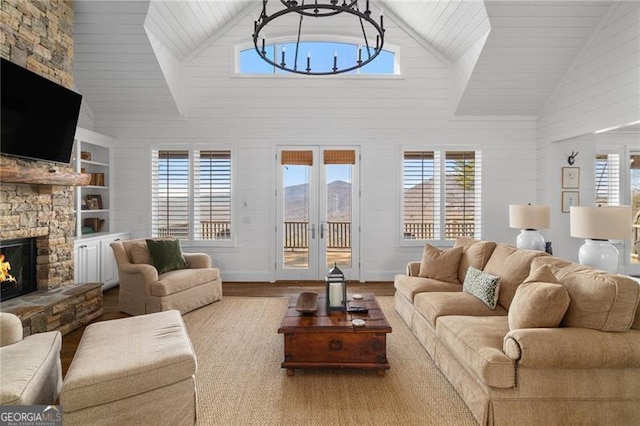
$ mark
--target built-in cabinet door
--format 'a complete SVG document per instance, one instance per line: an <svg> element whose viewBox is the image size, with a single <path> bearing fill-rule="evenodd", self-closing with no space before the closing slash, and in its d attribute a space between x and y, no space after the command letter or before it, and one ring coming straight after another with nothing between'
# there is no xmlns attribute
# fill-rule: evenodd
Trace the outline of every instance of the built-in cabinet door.
<svg viewBox="0 0 640 426"><path fill-rule="evenodd" d="M107 238L100 241L101 246L100 250L101 254L101 280L104 286L111 285L118 282L118 275L117 266L112 248L110 246L111 242L120 241L121 237L117 236L115 237Z"/></svg>
<svg viewBox="0 0 640 426"><path fill-rule="evenodd" d="M74 274L76 283L100 282L100 245L99 241L85 241L76 245L75 255L76 257Z"/></svg>

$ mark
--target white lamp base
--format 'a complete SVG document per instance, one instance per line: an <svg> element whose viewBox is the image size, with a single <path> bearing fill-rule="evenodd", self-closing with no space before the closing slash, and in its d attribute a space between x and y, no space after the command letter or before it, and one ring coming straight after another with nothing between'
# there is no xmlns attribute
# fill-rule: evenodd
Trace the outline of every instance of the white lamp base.
<svg viewBox="0 0 640 426"><path fill-rule="evenodd" d="M545 241L541 234L539 230L531 229L522 229L520 233L517 238L516 246L521 249L532 250L545 251Z"/></svg>
<svg viewBox="0 0 640 426"><path fill-rule="evenodd" d="M579 260L580 264L606 271L616 273L618 268L618 263L619 253L617 248L611 244L609 240L599 240L585 239L585 244L580 247L579 254Z"/></svg>

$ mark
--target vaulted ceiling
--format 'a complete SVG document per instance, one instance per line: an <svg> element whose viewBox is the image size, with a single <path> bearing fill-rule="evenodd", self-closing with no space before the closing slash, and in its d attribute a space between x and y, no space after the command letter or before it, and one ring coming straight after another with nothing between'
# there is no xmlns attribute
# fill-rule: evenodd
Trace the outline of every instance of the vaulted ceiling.
<svg viewBox="0 0 640 426"><path fill-rule="evenodd" d="M607 1L567 1L395 0L372 1L372 7L384 8L385 15L437 56L459 76L455 98L455 113L461 115L536 115L572 66L615 2ZM181 113L181 106L177 92L180 66L249 14L258 15L261 0L158 0L118 1L75 0L75 82L96 115L127 112L155 115ZM247 40L253 29L247 28Z"/></svg>

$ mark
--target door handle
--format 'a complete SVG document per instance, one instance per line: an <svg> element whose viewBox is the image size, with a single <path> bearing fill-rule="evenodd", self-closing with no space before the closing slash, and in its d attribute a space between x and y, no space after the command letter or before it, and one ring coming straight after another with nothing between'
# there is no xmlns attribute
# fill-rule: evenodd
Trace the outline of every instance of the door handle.
<svg viewBox="0 0 640 426"><path fill-rule="evenodd" d="M317 225L313 224L311 226L311 238L314 239L315 239L316 230L316 226Z"/></svg>
<svg viewBox="0 0 640 426"><path fill-rule="evenodd" d="M324 239L324 224L322 224L324 223L320 224L320 239Z"/></svg>

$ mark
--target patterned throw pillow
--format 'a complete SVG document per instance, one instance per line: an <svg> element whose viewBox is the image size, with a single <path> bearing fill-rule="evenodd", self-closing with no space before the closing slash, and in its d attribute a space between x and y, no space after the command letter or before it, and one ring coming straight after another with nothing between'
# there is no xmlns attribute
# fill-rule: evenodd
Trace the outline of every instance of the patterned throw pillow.
<svg viewBox="0 0 640 426"><path fill-rule="evenodd" d="M481 300L492 309L495 309L498 300L499 288L499 277L485 273L472 266L469 266L465 278L463 285L463 292L473 295Z"/></svg>

